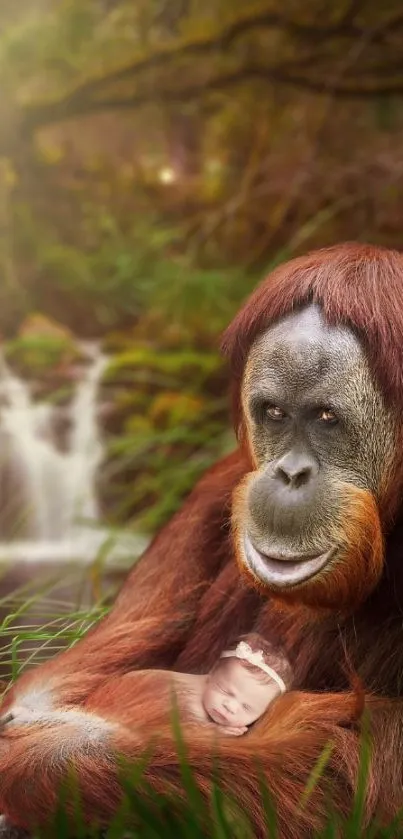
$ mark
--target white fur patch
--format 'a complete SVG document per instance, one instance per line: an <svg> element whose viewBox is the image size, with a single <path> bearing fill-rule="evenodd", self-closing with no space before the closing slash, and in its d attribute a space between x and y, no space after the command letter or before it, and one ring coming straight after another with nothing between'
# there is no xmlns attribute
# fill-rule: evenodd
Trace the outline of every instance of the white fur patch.
<svg viewBox="0 0 403 839"><path fill-rule="evenodd" d="M51 693L48 689L32 691L20 697L7 711L13 715L13 719L7 724L11 726L27 725L34 724L44 726L69 726L68 737L75 741L98 741L103 739L116 728L116 724L112 723L93 713L72 707L54 709ZM60 737L64 736L60 730Z"/></svg>
<svg viewBox="0 0 403 839"><path fill-rule="evenodd" d="M17 696L15 704L9 710L14 713L13 708L16 707L28 709L39 712L47 712L52 710L54 706L53 698L51 690L47 687L37 686L21 696Z"/></svg>

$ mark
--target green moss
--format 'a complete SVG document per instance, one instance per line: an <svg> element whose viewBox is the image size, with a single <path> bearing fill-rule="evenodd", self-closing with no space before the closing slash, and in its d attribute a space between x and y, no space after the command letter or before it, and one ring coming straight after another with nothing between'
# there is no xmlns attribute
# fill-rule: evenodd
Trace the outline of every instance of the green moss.
<svg viewBox="0 0 403 839"><path fill-rule="evenodd" d="M29 376L42 374L61 366L73 363L79 360L81 355L78 349L70 339L61 336L45 335L27 335L15 339L6 343L4 347L4 355L7 361L23 375Z"/></svg>

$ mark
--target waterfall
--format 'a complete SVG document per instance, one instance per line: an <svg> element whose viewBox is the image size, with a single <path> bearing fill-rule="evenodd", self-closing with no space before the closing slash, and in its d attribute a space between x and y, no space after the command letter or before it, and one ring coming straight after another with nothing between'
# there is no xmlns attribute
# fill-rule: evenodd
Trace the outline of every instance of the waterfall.
<svg viewBox="0 0 403 839"><path fill-rule="evenodd" d="M77 383L70 404L65 408L68 427L65 444L61 447L57 432L57 411L61 410L50 402L34 401L29 384L13 373L3 359L0 370L0 558L57 562L76 558L83 562L93 560L108 535L101 526L96 491L97 471L104 457L104 447L98 424L98 404L99 386L108 360L95 343L80 343L80 348L87 362ZM138 555L145 543L129 537L126 548ZM121 548L125 541L121 536Z"/></svg>

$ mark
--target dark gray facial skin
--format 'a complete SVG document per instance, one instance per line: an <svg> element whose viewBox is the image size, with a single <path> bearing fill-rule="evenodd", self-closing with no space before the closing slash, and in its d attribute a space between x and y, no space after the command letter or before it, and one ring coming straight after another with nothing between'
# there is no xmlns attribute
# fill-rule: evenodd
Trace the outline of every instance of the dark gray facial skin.
<svg viewBox="0 0 403 839"><path fill-rule="evenodd" d="M363 350L358 339L348 328L328 326L318 306L311 305L279 321L257 339L250 352L242 386L242 400L249 445L256 469L246 493L246 527L240 537L243 541L242 552L245 563L262 582L278 588L294 587L319 573L338 555L331 526L341 509L340 485L345 483L370 492L379 504L391 475L397 436L397 422L385 405L381 394L373 379Z"/></svg>

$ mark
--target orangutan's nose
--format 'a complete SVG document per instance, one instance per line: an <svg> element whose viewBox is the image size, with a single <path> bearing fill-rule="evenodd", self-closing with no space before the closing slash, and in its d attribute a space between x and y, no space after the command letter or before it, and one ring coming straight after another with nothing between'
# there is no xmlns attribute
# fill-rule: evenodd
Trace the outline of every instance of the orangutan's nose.
<svg viewBox="0 0 403 839"><path fill-rule="evenodd" d="M308 485L316 474L315 463L312 457L303 452L290 451L277 462L274 472L274 479L283 486L291 490L298 490Z"/></svg>

